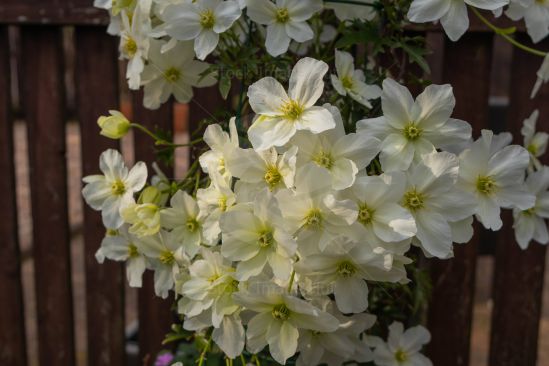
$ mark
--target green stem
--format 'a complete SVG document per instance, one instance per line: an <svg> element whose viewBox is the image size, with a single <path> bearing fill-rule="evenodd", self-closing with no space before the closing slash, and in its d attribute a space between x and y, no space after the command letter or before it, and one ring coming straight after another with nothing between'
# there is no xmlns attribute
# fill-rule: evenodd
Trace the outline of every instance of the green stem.
<svg viewBox="0 0 549 366"><path fill-rule="evenodd" d="M245 356L244 358L243 354L240 355L240 361L241 359L242 366L246 366L247 365L246 363Z"/></svg>
<svg viewBox="0 0 549 366"><path fill-rule="evenodd" d="M519 42L514 38L509 35L515 32L514 28L506 29L500 28L494 25L479 12L475 7L469 6L472 12L488 27L496 33L512 44L518 48L530 53L538 56L545 57L548 53L527 46Z"/></svg>
<svg viewBox="0 0 549 366"><path fill-rule="evenodd" d="M288 288L288 292L291 292L293 284L295 277L295 270L293 270L291 274L290 280Z"/></svg>
<svg viewBox="0 0 549 366"><path fill-rule="evenodd" d="M210 336L205 346L200 355L198 362L198 366L203 366L205 359L205 357L210 347L210 342L211 344L212 337Z"/></svg>
<svg viewBox="0 0 549 366"><path fill-rule="evenodd" d="M149 136L153 139L155 140L155 145L162 146L167 146L176 148L181 147L186 147L194 145L202 142L204 138L198 138L187 143L183 144L176 144L165 140L160 137L145 127L139 124L135 123L131 123L130 127L136 128Z"/></svg>

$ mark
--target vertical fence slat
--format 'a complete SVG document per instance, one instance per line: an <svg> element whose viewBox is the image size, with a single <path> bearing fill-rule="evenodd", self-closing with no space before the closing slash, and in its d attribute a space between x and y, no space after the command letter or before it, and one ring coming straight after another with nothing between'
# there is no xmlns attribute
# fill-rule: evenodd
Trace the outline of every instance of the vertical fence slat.
<svg viewBox="0 0 549 366"><path fill-rule="evenodd" d="M77 111L81 129L82 169L83 176L97 174L99 155L108 148L118 148L119 143L101 136L96 121L98 116L106 114L109 109L116 109L119 103L118 86L118 70L116 40L105 32L104 28L79 26L75 30L76 64L76 83ZM83 230L84 234L85 252L87 319L88 365L100 366L125 365L124 302L124 280L123 265L112 261L107 261L103 264L97 263L94 255L100 245L105 233L100 214L85 204Z"/></svg>
<svg viewBox="0 0 549 366"><path fill-rule="evenodd" d="M26 26L21 28L23 93L25 97L24 110L29 132L30 185L31 189L33 229L33 251L35 274L36 303L38 323L39 357L40 365L59 366L73 365L75 361L69 231L67 201L67 180L65 134L65 113L62 70L63 60L61 47L62 41L61 29L53 26Z"/></svg>
<svg viewBox="0 0 549 366"><path fill-rule="evenodd" d="M0 180L0 205L3 209L5 215L0 222L0 237L3 241L0 247L0 324L4 324L0 328L0 365L18 365L23 366L27 364L25 344L25 327L21 275L21 260L18 237L17 211L15 189L15 176L13 148L13 121L11 113L10 87L9 48L8 31L7 26L0 26L0 170L3 176Z"/></svg>
<svg viewBox="0 0 549 366"><path fill-rule="evenodd" d="M511 213L507 212L497 248L494 281L494 305L492 321L490 353L490 364L500 366L535 366L537 358L538 337L547 246L532 242L526 251L520 249L514 238ZM514 48L511 78L510 105L508 119L508 129L514 134L514 143L522 145L520 130L523 121L537 107L540 111L540 117L537 128L549 132L546 121L549 116L549 88L545 86L534 100L530 100L529 95L535 80L535 72L540 66L542 59ZM549 40L535 46L540 49L549 49ZM522 42L529 43L527 35L519 35Z"/></svg>
<svg viewBox="0 0 549 366"><path fill-rule="evenodd" d="M143 280L143 286L138 295L139 319L139 354L144 366L152 365L155 356L162 348L161 342L169 331L174 318L170 309L173 299L171 297L165 300L155 296L152 272L146 271ZM140 123L153 131L157 127L167 131L172 131L173 125L173 105L172 100L164 104L157 110L151 111L142 106L143 94L142 90L133 94L133 121ZM154 174L150 163L156 160L154 152L154 143L151 138L138 131L134 134L135 154L135 160L147 162L150 177ZM173 171L160 164L161 169L169 177L173 177Z"/></svg>
<svg viewBox="0 0 549 366"><path fill-rule="evenodd" d="M476 262L479 227L477 225L475 236L471 242L465 245L459 244L454 245L455 258L448 260L433 260L431 271L433 282L433 292L429 312L429 328L432 333L432 340L427 351L434 365L454 366L468 365ZM487 125L488 113L489 83L493 35L486 33L468 33L456 43L446 40L443 75L443 81L452 84L457 102L455 111L453 116L470 122L474 130L474 134L478 135L481 128Z"/></svg>

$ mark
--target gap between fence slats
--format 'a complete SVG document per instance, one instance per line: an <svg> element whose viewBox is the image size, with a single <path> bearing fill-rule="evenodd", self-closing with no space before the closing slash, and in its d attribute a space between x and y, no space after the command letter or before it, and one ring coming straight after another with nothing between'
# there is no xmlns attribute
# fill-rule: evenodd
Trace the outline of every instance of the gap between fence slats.
<svg viewBox="0 0 549 366"><path fill-rule="evenodd" d="M83 229L85 248L87 335L87 346L88 366L125 365L124 301L124 280L123 264L108 260L100 265L94 256L105 234L100 213L91 209L85 204ZM90 27L77 27L75 31L76 69L76 86L77 110L81 133L82 165L83 176L97 174L100 154L106 149L119 147L118 142L99 135L99 128L96 122L98 116L107 114L109 109L116 109L119 102L118 87L118 70L116 40L104 32L104 28Z"/></svg>
<svg viewBox="0 0 549 366"><path fill-rule="evenodd" d="M0 324L4 324L0 328L0 364L23 366L27 364L25 341L25 325L21 275L21 260L18 236L18 229L17 216L13 143L13 121L11 111L10 88L9 45L7 26L0 26L0 170L3 176L0 180L0 202L4 215L0 223L0 237L2 241L0 248Z"/></svg>
<svg viewBox="0 0 549 366"><path fill-rule="evenodd" d="M513 222L511 212L506 212L503 229L499 236L499 242L496 248L496 257L494 281L494 304L492 322L490 350L490 364L500 366L535 366L537 359L538 337L541 312L543 284L547 246L532 241L526 251L520 249L514 238ZM529 97L536 78L535 72L540 66L542 58L515 48L513 55L510 91L510 103L507 128L514 136L514 143L522 145L523 141L520 131L524 119L528 117L535 108L539 108L540 114L537 128L549 132L546 122L549 116L549 87L545 86L533 101ZM549 39L535 46L540 49L549 49ZM530 43L528 36L521 34L519 39L526 44Z"/></svg>
<svg viewBox="0 0 549 366"><path fill-rule="evenodd" d="M165 336L170 330L170 326L174 320L171 308L173 297L164 300L156 296L154 292L153 275L151 271L146 271L143 280L143 288L139 290L138 296L139 318L139 353L143 366L153 365L155 355L163 348L161 343ZM143 90L133 94L133 121L141 124L152 130L159 128L165 131L172 131L173 125L173 104L171 100L154 111L148 110L143 107ZM155 155L155 147L154 142L150 137L139 131L135 131L134 137L135 153L135 160L147 162L149 178L156 174L152 169L151 163L158 160ZM158 165L169 178L173 178L173 169L162 164Z"/></svg>
<svg viewBox="0 0 549 366"><path fill-rule="evenodd" d="M40 364L44 366L63 366L75 364L69 231L67 200L67 180L65 134L65 113L63 79L62 35L59 27L48 26L34 27L21 27L22 53L21 76L23 80L24 114L28 125L30 174L33 228L33 250Z"/></svg>
<svg viewBox="0 0 549 366"><path fill-rule="evenodd" d="M469 353L475 278L476 261L479 225L476 225L474 238L468 244L454 244L455 258L447 260L431 260L431 274L433 282L433 291L430 305L428 326L432 334L432 340L428 347L428 353L434 365L461 366L469 364ZM488 115L489 83L493 39L493 35L484 33L468 33L462 37L457 44L447 40L445 44L442 81L452 85L457 102L453 117L468 121L473 127L473 132L476 137L482 128L488 125Z"/></svg>

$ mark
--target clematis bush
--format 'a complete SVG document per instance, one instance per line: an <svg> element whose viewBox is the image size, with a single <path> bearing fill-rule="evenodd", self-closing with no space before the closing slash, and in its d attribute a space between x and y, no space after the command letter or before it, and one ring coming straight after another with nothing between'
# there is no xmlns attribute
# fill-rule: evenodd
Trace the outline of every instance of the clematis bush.
<svg viewBox="0 0 549 366"><path fill-rule="evenodd" d="M144 271L153 271L156 296L173 299L179 320L165 339L179 344L176 354L162 353L157 360L160 364L221 362L232 363L319 365L366 364L382 366L433 365L421 351L431 335L421 324L430 289L429 279L421 264L424 258L451 259L455 245L466 245L472 237L475 219L490 231L502 228L501 209L512 209L517 243L525 250L532 240L546 245L549 240L545 219L549 217L549 169L539 160L547 149L548 134L536 131L538 110L523 122L524 146L511 145L512 135L484 130L475 137L469 123L454 117L455 99L451 85L433 85L422 76L428 74L425 40L404 32L409 23L439 21L452 40L458 39L468 28L468 10L488 23L480 8L525 20L534 40L546 35L532 9L544 6L541 2L460 0L338 1L302 0L139 0L95 2L111 13L109 32L120 37L120 57L127 60L127 78L130 89L144 88L144 106L154 110L172 98L181 103L201 103L193 98L193 88L209 87L228 102L198 125L187 144L174 144L164 131L152 131L115 110L97 120L102 136L119 139L131 130L151 136L161 162L167 163L176 148L189 148L193 160L184 179L173 180L153 164L153 174L142 161L128 169L120 152L109 149L98 158L101 174L85 177L82 193L89 206L101 212L106 233L95 258L125 262L130 287L141 287ZM533 94L548 80L545 52L529 48L545 58ZM387 57L402 57L397 63L387 62ZM420 91L415 99L409 88Z"/></svg>

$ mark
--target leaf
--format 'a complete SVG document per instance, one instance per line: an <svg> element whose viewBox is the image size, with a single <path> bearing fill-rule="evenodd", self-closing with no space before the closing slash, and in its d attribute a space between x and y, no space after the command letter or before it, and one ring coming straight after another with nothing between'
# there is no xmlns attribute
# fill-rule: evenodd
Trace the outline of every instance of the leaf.
<svg viewBox="0 0 549 366"><path fill-rule="evenodd" d="M428 64L423 56L424 56L426 52L423 48L416 46L409 45L404 42L399 44L402 49L409 55L411 61L415 63L422 68L422 70L429 74L430 74L430 68Z"/></svg>
<svg viewBox="0 0 549 366"><path fill-rule="evenodd" d="M229 77L225 76L221 76L220 80L219 81L219 90L223 99L226 100L230 91L231 87L231 80Z"/></svg>

